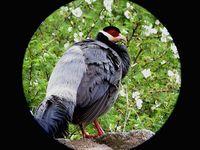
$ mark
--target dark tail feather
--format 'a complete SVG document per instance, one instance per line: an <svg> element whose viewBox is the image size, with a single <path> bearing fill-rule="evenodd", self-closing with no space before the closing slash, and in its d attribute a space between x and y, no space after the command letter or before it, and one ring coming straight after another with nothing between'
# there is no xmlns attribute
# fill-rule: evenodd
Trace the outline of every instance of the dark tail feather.
<svg viewBox="0 0 200 150"><path fill-rule="evenodd" d="M60 138L66 136L67 136L66 130L68 133L68 123L72 121L73 114L75 105L73 101L70 101L63 98L61 98L57 96L52 96L43 101L38 108L35 113L35 118L38 122L49 135L55 138Z"/></svg>

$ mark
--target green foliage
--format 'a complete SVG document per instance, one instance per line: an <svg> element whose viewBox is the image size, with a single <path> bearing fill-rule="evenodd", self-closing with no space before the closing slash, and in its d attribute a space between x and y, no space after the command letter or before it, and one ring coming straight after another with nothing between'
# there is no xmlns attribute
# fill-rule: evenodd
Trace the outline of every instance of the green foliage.
<svg viewBox="0 0 200 150"><path fill-rule="evenodd" d="M34 112L39 103L44 99L49 78L56 63L67 48L75 42L88 38L94 38L99 30L108 25L113 25L118 27L124 35L128 37L127 43L123 43L127 46L131 59L131 66L129 71L122 83L118 99L116 103L109 112L100 118L101 125L106 132L113 131L128 131L134 129L146 128L155 132L159 130L166 121L174 108L179 94L180 82L180 63L176 48L171 37L164 26L152 15L149 12L137 5L127 1L115 0L115 5L112 5L112 10L110 13L104 5L102 0L90 0L91 4L83 0L79 0L62 7L49 16L40 26L33 36L29 44L25 55L23 67L23 80L24 92L28 102L30 109ZM81 137L78 126L70 125L70 139L77 139ZM79 7L83 13L78 17L72 12ZM89 133L94 133L93 126L89 125L87 129Z"/></svg>

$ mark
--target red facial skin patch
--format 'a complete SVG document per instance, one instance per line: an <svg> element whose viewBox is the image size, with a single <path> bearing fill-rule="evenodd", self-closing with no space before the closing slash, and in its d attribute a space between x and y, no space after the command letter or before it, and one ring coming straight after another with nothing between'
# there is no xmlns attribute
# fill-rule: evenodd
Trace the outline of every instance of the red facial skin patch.
<svg viewBox="0 0 200 150"><path fill-rule="evenodd" d="M110 29L106 31L108 33L114 37L115 37L119 36L119 32L114 29Z"/></svg>

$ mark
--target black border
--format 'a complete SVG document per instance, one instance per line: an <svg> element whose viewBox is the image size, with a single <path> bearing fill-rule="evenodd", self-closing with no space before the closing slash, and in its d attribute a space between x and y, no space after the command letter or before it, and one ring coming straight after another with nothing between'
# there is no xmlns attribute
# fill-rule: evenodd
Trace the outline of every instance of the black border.
<svg viewBox="0 0 200 150"><path fill-rule="evenodd" d="M0 6L7 8L5 14L4 22L0 24L6 25L1 30L5 32L4 41L6 39L4 52L8 54L3 55L5 58L2 69L4 77L2 79L6 84L2 88L6 91L1 94L6 94L4 98L0 98L2 102L9 102L2 106L4 110L2 121L6 132L4 139L9 142L6 145L7 149L13 146L20 149L25 148L47 148L66 149L64 146L44 135L37 125L32 119L28 109L26 106L25 98L23 94L21 73L24 53L33 33L44 19L55 10L70 1L58 1L46 0L38 1L30 0L28 1L24 1L8 2ZM152 139L137 147L136 149L172 149L175 147L180 148L188 146L192 149L195 141L193 138L191 142L192 133L190 129L194 129L196 124L195 122L196 118L194 117L195 111L193 102L196 98L191 94L190 83L189 72L192 72L190 68L192 58L194 55L192 49L190 29L190 21L186 21L186 18L189 14L190 3L183 2L177 3L168 1L152 0L134 0L134 2L145 8L159 19L169 31L173 38L175 43L178 48L181 60L182 76L182 83L180 96L175 109L171 116L164 126Z"/></svg>

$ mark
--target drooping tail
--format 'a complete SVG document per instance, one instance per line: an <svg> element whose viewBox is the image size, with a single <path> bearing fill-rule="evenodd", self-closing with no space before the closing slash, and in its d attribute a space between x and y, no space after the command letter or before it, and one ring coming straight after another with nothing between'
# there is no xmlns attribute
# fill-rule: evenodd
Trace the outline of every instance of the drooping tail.
<svg viewBox="0 0 200 150"><path fill-rule="evenodd" d="M73 101L70 101L60 97L52 95L52 96L45 99L39 106L36 111L34 116L35 118L45 131L51 136L55 138L60 138L66 136L68 133L68 123L72 121L73 114L75 105Z"/></svg>

